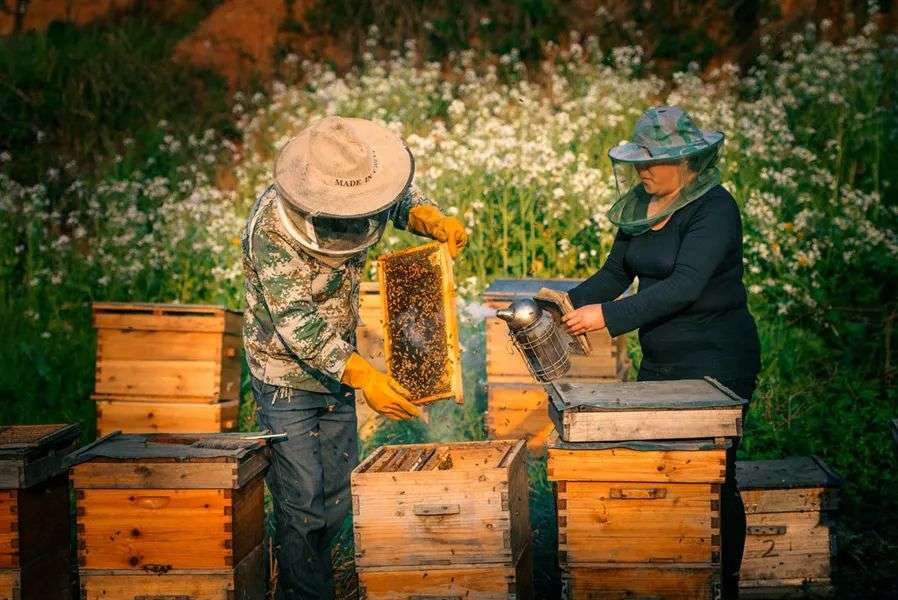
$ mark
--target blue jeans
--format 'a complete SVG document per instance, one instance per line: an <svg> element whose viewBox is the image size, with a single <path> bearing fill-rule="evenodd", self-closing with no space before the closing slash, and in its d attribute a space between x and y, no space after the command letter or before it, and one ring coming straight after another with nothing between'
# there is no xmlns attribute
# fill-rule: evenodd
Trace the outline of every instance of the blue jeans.
<svg viewBox="0 0 898 600"><path fill-rule="evenodd" d="M288 437L271 443L271 462L266 479L273 501L275 532L275 551L278 562L277 600L326 599L334 597L331 551L331 543L342 527L351 507L350 474L358 462L358 450L354 394L349 389L337 394L323 394L270 385L253 378L252 388L257 408L258 426L274 433L287 433Z"/></svg>

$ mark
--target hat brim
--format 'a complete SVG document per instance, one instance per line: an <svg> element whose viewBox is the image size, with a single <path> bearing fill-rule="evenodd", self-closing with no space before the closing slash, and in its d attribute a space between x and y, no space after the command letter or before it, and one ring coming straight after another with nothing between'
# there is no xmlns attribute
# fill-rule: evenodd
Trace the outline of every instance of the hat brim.
<svg viewBox="0 0 898 600"><path fill-rule="evenodd" d="M706 151L720 145L724 139L724 133L717 131L701 131L705 144L692 144L681 146L678 152L676 148L670 149L674 151L655 157L644 147L630 142L611 148L608 152L609 157L614 161L620 163L647 164L653 164L677 161Z"/></svg>
<svg viewBox="0 0 898 600"><path fill-rule="evenodd" d="M375 167L370 180L348 185L312 175L309 170L311 126L286 143L280 151L275 162L274 172L275 186L284 199L300 211L313 215L341 218L365 217L381 212L396 203L411 182L414 172L414 162L410 151L402 139L390 130L371 121L357 118L344 118L350 125L358 137L368 144L374 155Z"/></svg>

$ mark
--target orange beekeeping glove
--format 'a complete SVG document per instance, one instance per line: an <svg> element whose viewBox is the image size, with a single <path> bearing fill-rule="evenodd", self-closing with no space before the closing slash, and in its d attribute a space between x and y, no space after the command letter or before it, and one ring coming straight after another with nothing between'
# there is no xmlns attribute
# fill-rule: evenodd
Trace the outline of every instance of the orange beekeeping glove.
<svg viewBox="0 0 898 600"><path fill-rule="evenodd" d="M353 353L347 362L342 378L342 382L363 392L367 403L375 411L393 420L403 420L421 416L422 410L408 401L410 393L395 380L388 375L377 370L358 353Z"/></svg>
<svg viewBox="0 0 898 600"><path fill-rule="evenodd" d="M451 257L455 258L467 242L467 234L463 225L457 218L444 216L436 207L429 205L421 205L413 207L409 212L408 229L414 232L448 244Z"/></svg>

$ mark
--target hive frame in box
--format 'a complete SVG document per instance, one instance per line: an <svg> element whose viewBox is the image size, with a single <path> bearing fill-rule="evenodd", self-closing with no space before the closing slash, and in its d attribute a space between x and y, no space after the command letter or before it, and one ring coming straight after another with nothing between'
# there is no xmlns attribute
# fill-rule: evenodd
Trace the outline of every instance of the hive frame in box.
<svg viewBox="0 0 898 600"><path fill-rule="evenodd" d="M352 496L357 570L390 568L459 565L473 566L487 564L514 566L530 542L526 453L523 439L481 442L435 443L381 447L366 458L352 473Z"/></svg>
<svg viewBox="0 0 898 600"><path fill-rule="evenodd" d="M391 364L393 337L390 327L390 313L387 298L386 288L387 284L384 264L387 260L417 253L425 253L436 249L437 265L441 273L442 287L441 292L445 322L447 357L447 367L450 389L447 393L435 394L412 400L416 404L426 404L445 399L452 399L459 404L464 403L459 338L456 308L455 287L452 259L445 243L434 242L424 245L410 248L378 257L378 278L382 301L384 337L384 354L388 372L393 375Z"/></svg>

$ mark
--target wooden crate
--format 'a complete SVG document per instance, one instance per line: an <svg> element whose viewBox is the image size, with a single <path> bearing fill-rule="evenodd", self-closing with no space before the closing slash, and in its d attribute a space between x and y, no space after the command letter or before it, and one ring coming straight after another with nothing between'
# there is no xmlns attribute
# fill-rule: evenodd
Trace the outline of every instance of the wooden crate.
<svg viewBox="0 0 898 600"><path fill-rule="evenodd" d="M742 461L737 463L736 478L746 510L747 528L745 551L741 569L740 588L753 593L755 597L767 595L774 597L788 589L797 590L808 584L824 589L829 586L832 549L831 525L838 507L840 479L823 461L815 457L795 457L780 460Z"/></svg>
<svg viewBox="0 0 898 600"><path fill-rule="evenodd" d="M684 439L718 437L740 437L742 429L742 412L746 402L711 378L700 380L657 381L608 384L553 382L545 386L550 398L549 413L562 440L569 442L575 442Z"/></svg>
<svg viewBox="0 0 898 600"><path fill-rule="evenodd" d="M593 351L587 356L571 355L571 368L564 378L568 381L612 381L625 379L630 366L624 337L612 339L605 330L587 334ZM486 362L488 383L535 383L524 360L511 343L506 322L494 317L486 318ZM581 280L567 279L496 279L484 292L484 303L491 308L505 307L515 299L532 298L543 287L566 292L578 284Z"/></svg>
<svg viewBox="0 0 898 600"><path fill-rule="evenodd" d="M120 431L124 433L151 433L160 432L183 433L208 432L227 432L235 430L238 424L239 400L210 404L182 403L166 403L153 404L141 402L100 400L96 403L97 425L97 435L102 436L114 431Z"/></svg>
<svg viewBox="0 0 898 600"><path fill-rule="evenodd" d="M379 286L378 282L361 282L360 287L360 298L359 321L356 331L357 352L376 368L382 372L386 371L383 322L383 309ZM356 390L356 411L359 437L364 441L372 436L386 420L368 406L363 392Z"/></svg>
<svg viewBox="0 0 898 600"><path fill-rule="evenodd" d="M548 415L548 397L542 385L526 383L494 383L488 385L488 408L486 414L486 427L490 439L525 439L530 452L536 454L544 452L547 437L554 431L554 425Z"/></svg>
<svg viewBox="0 0 898 600"><path fill-rule="evenodd" d="M720 583L719 574L715 568L690 565L649 565L639 566L601 565L593 566L577 565L564 571L562 575L562 597L566 600L629 600L638 598L656 600L715 600L719 598Z"/></svg>
<svg viewBox="0 0 898 600"><path fill-rule="evenodd" d="M265 549L260 545L255 548L232 569L216 570L172 570L156 573L127 570L82 570L80 575L81 585L81 600L132 600L136 599L157 600L261 600L267 597L267 584L265 573Z"/></svg>
<svg viewBox="0 0 898 600"><path fill-rule="evenodd" d="M504 600L528 600L533 598L532 575L532 554L529 544L514 566L506 564L448 565L443 566L376 568L358 569L360 600L408 600L412 598L429 599Z"/></svg>
<svg viewBox="0 0 898 600"><path fill-rule="evenodd" d="M268 464L263 441L244 439L245 434L114 434L77 453L71 475L76 492L78 555L82 575L107 575L114 576L191 571L231 572L262 543L264 527L263 475Z"/></svg>
<svg viewBox="0 0 898 600"><path fill-rule="evenodd" d="M242 314L220 306L198 305L124 303L94 303L93 308L93 323L97 333L97 354L95 376L95 400L126 400L141 402L211 403L239 399L242 358Z"/></svg>
<svg viewBox="0 0 898 600"><path fill-rule="evenodd" d="M382 299L385 350L384 354L388 373L412 393L412 401L418 404L426 404L443 399L452 399L461 405L463 398L460 351L452 260L445 244L435 242L378 257L378 275Z"/></svg>
<svg viewBox="0 0 898 600"><path fill-rule="evenodd" d="M526 455L523 440L457 443L384 446L374 452L354 470L351 478L356 559L357 567L392 567L497 563L513 565L530 541Z"/></svg>
<svg viewBox="0 0 898 600"><path fill-rule="evenodd" d="M554 438L548 448L548 479L556 483L556 502L558 519L559 561L564 566L616 563L661 563L718 565L720 560L720 486L726 480L727 462L731 459L728 441L701 440L674 442L626 442L569 444Z"/></svg>
<svg viewBox="0 0 898 600"><path fill-rule="evenodd" d="M72 600L75 596L75 574L71 568L70 546L66 546L51 553L40 556L33 561L14 569L4 568L0 570L0 600Z"/></svg>
<svg viewBox="0 0 898 600"><path fill-rule="evenodd" d="M38 598L52 600L71 598L73 580L70 567L71 529L69 486L64 460L77 446L81 428L76 424L0 426L0 598Z"/></svg>

